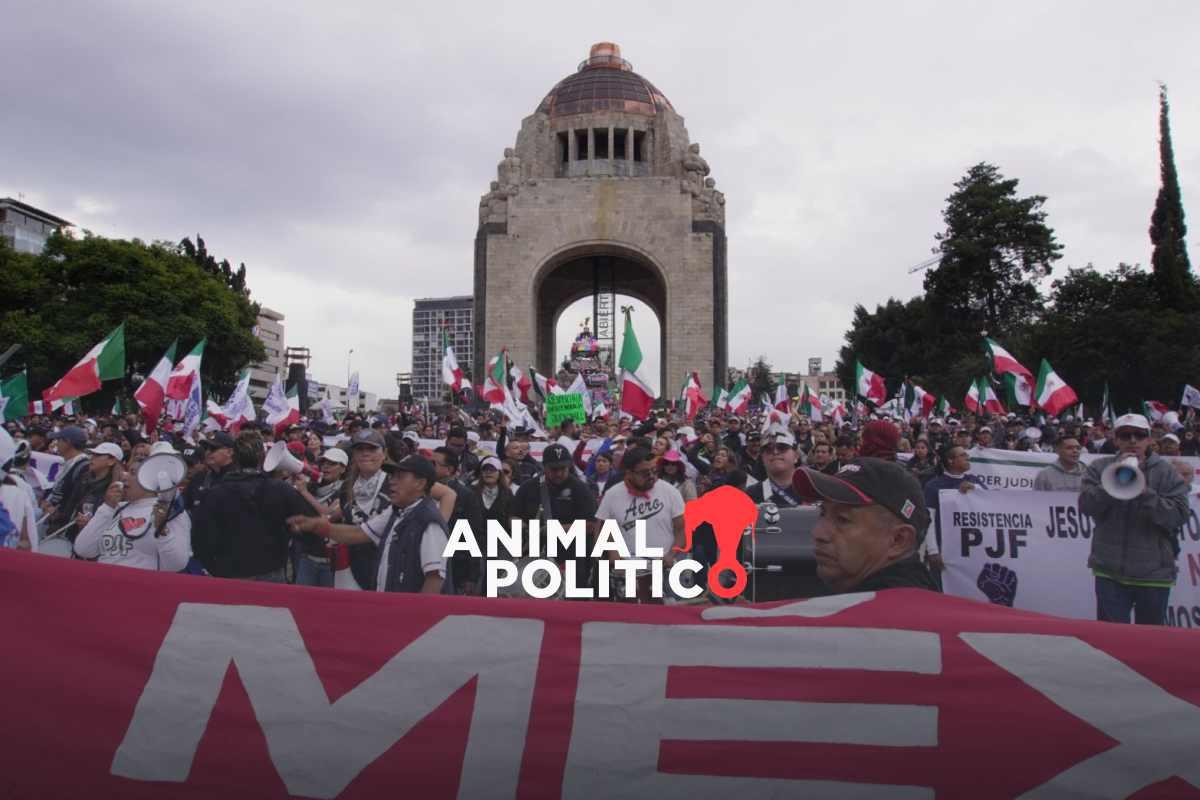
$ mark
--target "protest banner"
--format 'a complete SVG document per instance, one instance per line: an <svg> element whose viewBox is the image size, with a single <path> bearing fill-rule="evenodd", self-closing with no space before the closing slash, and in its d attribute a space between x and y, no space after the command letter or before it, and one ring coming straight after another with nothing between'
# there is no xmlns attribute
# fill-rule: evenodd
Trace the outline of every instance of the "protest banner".
<svg viewBox="0 0 1200 800"><path fill-rule="evenodd" d="M1 720L4 797L239 798L321 798L412 797L902 797L1128 796L1143 790L1184 794L1195 779L1200 687L1200 635L1062 619L916 590L837 596L770 606L659 606L359 593L161 573L0 551L0 603L24 610L8 619L0 679L11 688ZM1137 714L1136 726L1113 712L1114 699Z"/></svg>
<svg viewBox="0 0 1200 800"><path fill-rule="evenodd" d="M569 419L573 420L580 424L585 424L587 420L583 402L583 395L575 393L549 394L545 399L546 427L552 427L560 425L562 421Z"/></svg>
<svg viewBox="0 0 1200 800"><path fill-rule="evenodd" d="M30 464L41 476L43 488L49 488L55 484L65 460L57 454L33 451L30 455Z"/></svg>
<svg viewBox="0 0 1200 800"><path fill-rule="evenodd" d="M1014 451L990 448L972 448L969 453L971 461L970 474L979 476L989 489L1032 489L1038 472L1056 460L1057 456L1053 453ZM1171 456L1170 461L1181 460L1190 464L1197 473L1194 486L1200 492L1200 458ZM1084 452L1080 459L1085 465L1106 456Z"/></svg>
<svg viewBox="0 0 1200 800"><path fill-rule="evenodd" d="M1091 546L1092 520L1078 510L1077 492L993 491L960 492L952 490L940 492L944 591L949 594L1052 615L1090 620L1097 618L1094 576L1087 566ZM1177 627L1200 628L1200 499L1190 498L1191 516L1180 536L1179 576L1170 596L1168 623Z"/></svg>

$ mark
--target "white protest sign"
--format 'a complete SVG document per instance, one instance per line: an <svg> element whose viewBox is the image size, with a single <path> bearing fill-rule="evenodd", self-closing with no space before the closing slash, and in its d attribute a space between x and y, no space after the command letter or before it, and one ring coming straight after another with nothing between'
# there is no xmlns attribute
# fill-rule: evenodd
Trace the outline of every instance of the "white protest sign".
<svg viewBox="0 0 1200 800"><path fill-rule="evenodd" d="M1054 453L1042 453L985 448L970 450L971 465L969 473L980 477L989 489L1021 489L1032 490L1037 473L1058 459ZM1181 460L1190 464L1197 473L1194 485L1200 489L1200 458L1171 456L1166 458L1172 461ZM1085 465L1105 456L1084 452L1080 459Z"/></svg>
<svg viewBox="0 0 1200 800"><path fill-rule="evenodd" d="M940 493L944 592L948 594L1057 616L1096 620L1095 578L1087 565L1091 546L1092 520L1078 510L1077 492L991 491L960 492L951 489ZM1178 578L1169 598L1168 623L1179 627L1200 628L1200 499L1190 497L1191 516L1181 535Z"/></svg>

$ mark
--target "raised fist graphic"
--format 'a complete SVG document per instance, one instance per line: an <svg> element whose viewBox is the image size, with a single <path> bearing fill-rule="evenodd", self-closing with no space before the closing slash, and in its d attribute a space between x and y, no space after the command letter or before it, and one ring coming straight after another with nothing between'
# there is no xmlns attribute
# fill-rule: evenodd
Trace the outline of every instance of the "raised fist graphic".
<svg viewBox="0 0 1200 800"><path fill-rule="evenodd" d="M1018 586L1018 576L1012 569L997 563L988 562L982 569L977 581L977 586L988 598L990 603L1012 607L1014 602Z"/></svg>

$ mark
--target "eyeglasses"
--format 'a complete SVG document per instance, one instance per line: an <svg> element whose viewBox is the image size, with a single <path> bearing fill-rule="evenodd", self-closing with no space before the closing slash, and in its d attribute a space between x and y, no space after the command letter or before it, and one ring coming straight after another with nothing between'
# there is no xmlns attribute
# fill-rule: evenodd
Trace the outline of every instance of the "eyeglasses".
<svg viewBox="0 0 1200 800"><path fill-rule="evenodd" d="M1150 436L1147 432L1139 430L1127 430L1116 433L1117 440L1122 441L1131 441L1135 440L1140 441L1148 438Z"/></svg>

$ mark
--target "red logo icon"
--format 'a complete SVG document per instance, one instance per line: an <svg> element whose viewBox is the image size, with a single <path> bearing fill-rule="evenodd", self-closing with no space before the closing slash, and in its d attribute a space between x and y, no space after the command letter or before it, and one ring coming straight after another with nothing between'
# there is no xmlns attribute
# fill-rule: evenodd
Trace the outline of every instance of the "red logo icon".
<svg viewBox="0 0 1200 800"><path fill-rule="evenodd" d="M707 581L709 590L715 595L723 599L731 599L741 594L747 582L746 570L737 559L738 545L747 526L753 526L758 516L757 506L745 493L731 486L722 486L699 498L688 502L684 509L685 532L685 550L691 550L695 528L707 522L713 529L718 551L718 557L708 570ZM726 587L720 583L719 575L726 570L733 572L735 580L732 586Z"/></svg>

